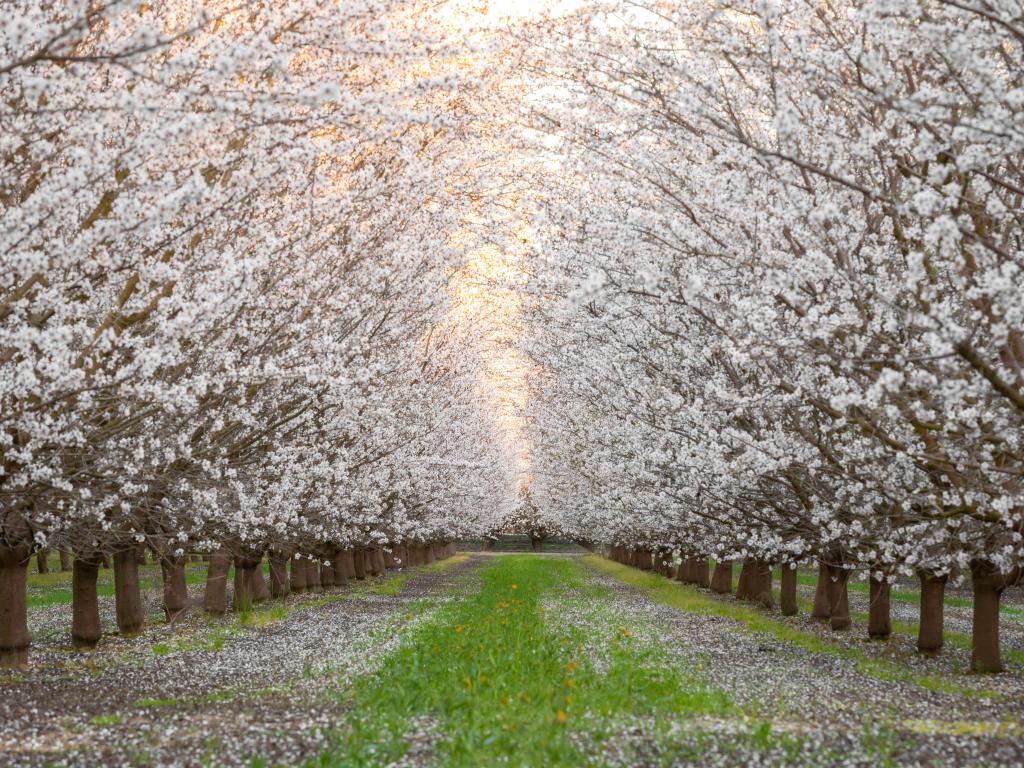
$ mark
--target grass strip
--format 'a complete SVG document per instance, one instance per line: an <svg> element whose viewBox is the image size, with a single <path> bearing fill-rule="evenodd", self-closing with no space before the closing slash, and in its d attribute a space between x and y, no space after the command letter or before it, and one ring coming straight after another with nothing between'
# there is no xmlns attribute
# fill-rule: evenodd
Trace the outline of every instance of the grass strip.
<svg viewBox="0 0 1024 768"><path fill-rule="evenodd" d="M412 631L376 674L356 681L349 728L340 734L337 746L311 763L316 766L379 766L401 761L413 748L431 764L450 766L509 765L589 765L605 741L615 738L614 728L603 731L594 723L613 723L617 717L668 718L736 714L730 698L685 676L635 639L627 628L616 629L602 649L603 669L597 670L586 652L582 631L557 620L546 621L541 603L545 595L580 582L583 570L573 561L526 556L498 557L481 572L481 591L469 598L450 602ZM588 749L581 749L579 736L585 733Z"/></svg>

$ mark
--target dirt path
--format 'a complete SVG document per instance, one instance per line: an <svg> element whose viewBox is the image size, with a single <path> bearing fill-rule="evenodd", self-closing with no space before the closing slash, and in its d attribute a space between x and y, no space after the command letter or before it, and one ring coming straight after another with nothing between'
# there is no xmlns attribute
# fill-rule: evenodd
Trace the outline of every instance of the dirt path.
<svg viewBox="0 0 1024 768"><path fill-rule="evenodd" d="M62 634L53 629L55 609L45 609L33 617L36 640L30 667L0 679L0 766L66 765L248 765L257 755L270 764L294 765L322 751L345 709L345 690L355 677L371 672L407 629L428 615L441 601L454 599L485 558L473 556L440 569L415 572L394 595L379 583L334 592L290 597L287 602L255 611L245 627L233 617L213 621L194 613L184 627L152 626L141 638L106 638L98 650L85 654L71 653Z"/></svg>

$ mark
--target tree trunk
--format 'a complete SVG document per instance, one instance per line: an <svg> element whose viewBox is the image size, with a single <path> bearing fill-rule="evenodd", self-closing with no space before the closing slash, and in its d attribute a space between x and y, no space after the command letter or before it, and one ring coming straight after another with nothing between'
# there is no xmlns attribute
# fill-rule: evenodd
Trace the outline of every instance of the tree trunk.
<svg viewBox="0 0 1024 768"><path fill-rule="evenodd" d="M262 565L262 559L257 562L252 573L252 591L254 602L259 603L265 602L271 599L271 593L264 575Z"/></svg>
<svg viewBox="0 0 1024 768"><path fill-rule="evenodd" d="M376 563L377 574L382 576L386 575L386 564L383 549L377 547L374 551L374 556ZM447 558L446 550L443 546L441 550L443 556Z"/></svg>
<svg viewBox="0 0 1024 768"><path fill-rule="evenodd" d="M18 666L27 663L30 636L27 626L27 602L26 598L28 565L31 555L31 547L26 544L11 547L0 544L0 666Z"/></svg>
<svg viewBox="0 0 1024 768"><path fill-rule="evenodd" d="M771 610L774 606L772 584L773 576L771 563L766 560L756 559L751 579L751 599L762 607Z"/></svg>
<svg viewBox="0 0 1024 768"><path fill-rule="evenodd" d="M755 569L754 560L749 557L744 559L741 569L735 595L736 599L745 600L753 599L753 587L752 582L755 578Z"/></svg>
<svg viewBox="0 0 1024 768"><path fill-rule="evenodd" d="M691 574L694 585L707 589L710 584L710 572L708 559L705 557L694 558Z"/></svg>
<svg viewBox="0 0 1024 768"><path fill-rule="evenodd" d="M542 539L535 538L531 537L530 539L532 552L542 552Z"/></svg>
<svg viewBox="0 0 1024 768"><path fill-rule="evenodd" d="M161 558L160 562L163 576L163 601L166 619L168 623L173 623L184 615L189 605L184 558Z"/></svg>
<svg viewBox="0 0 1024 768"><path fill-rule="evenodd" d="M289 594L290 590L287 567L287 559L283 554L277 553L271 553L268 555L271 595L275 598L282 598Z"/></svg>
<svg viewBox="0 0 1024 768"><path fill-rule="evenodd" d="M139 577L137 551L133 547L115 553L113 557L115 592L115 605L118 629L122 635L130 635L140 632L145 622L145 614L141 596Z"/></svg>
<svg viewBox="0 0 1024 768"><path fill-rule="evenodd" d="M339 556L343 571L346 581L351 580L355 578L355 570L353 553L351 549L345 549L347 550L342 550Z"/></svg>
<svg viewBox="0 0 1024 768"><path fill-rule="evenodd" d="M920 652L927 655L935 654L940 650L943 644L944 612L944 593L947 575L940 576L924 571L919 573L921 591L920 596L920 609L919 630L917 647Z"/></svg>
<svg viewBox="0 0 1024 768"><path fill-rule="evenodd" d="M435 560L433 548L430 544L426 544L423 548L423 550L425 557L425 564L428 565L434 564Z"/></svg>
<svg viewBox="0 0 1024 768"><path fill-rule="evenodd" d="M811 616L812 619L823 621L829 620L831 615L830 602L830 590L829 586L830 580L828 566L823 562L819 560L817 582L815 596Z"/></svg>
<svg viewBox="0 0 1024 768"><path fill-rule="evenodd" d="M322 588L327 589L332 588L335 583L335 573L333 560L329 562L325 561L321 563L319 576Z"/></svg>
<svg viewBox="0 0 1024 768"><path fill-rule="evenodd" d="M833 631L847 630L851 625L851 618L849 613L848 592L847 585L850 571L839 566L829 566L827 570L828 579L830 626Z"/></svg>
<svg viewBox="0 0 1024 768"><path fill-rule="evenodd" d="M403 544L395 546L394 555L398 568L404 568L409 566L409 561L408 547Z"/></svg>
<svg viewBox="0 0 1024 768"><path fill-rule="evenodd" d="M711 590L719 594L728 594L732 593L733 564L731 560L717 561L711 583Z"/></svg>
<svg viewBox="0 0 1024 768"><path fill-rule="evenodd" d="M1004 589L1019 578L1019 572L1008 574L1001 574L989 564L979 561L973 561L971 565L973 596L972 654L971 667L974 672L994 673L1003 671L1000 648L999 623L999 608L1001 595Z"/></svg>
<svg viewBox="0 0 1024 768"><path fill-rule="evenodd" d="M874 640L886 640L892 633L890 593L891 585L887 579L879 579L872 573L869 584L869 618L868 633L870 638Z"/></svg>
<svg viewBox="0 0 1024 768"><path fill-rule="evenodd" d="M780 566L780 603L781 613L786 616L792 616L797 615L798 611L797 597L798 575L798 571L796 567L791 567L790 563L783 562Z"/></svg>
<svg viewBox="0 0 1024 768"><path fill-rule="evenodd" d="M357 547L352 550L354 573L356 579L361 580L366 579L365 557L363 547Z"/></svg>
<svg viewBox="0 0 1024 768"><path fill-rule="evenodd" d="M36 555L37 565L38 574L49 574L49 559L50 549L39 549Z"/></svg>
<svg viewBox="0 0 1024 768"><path fill-rule="evenodd" d="M649 549L643 548L638 550L637 567L643 571L651 571L653 567L652 553Z"/></svg>
<svg viewBox="0 0 1024 768"><path fill-rule="evenodd" d="M97 579L99 567L98 560L88 561L84 558L75 557L72 568L72 645L76 648L90 648L95 646L102 636L102 627L99 612L97 589Z"/></svg>
<svg viewBox="0 0 1024 768"><path fill-rule="evenodd" d="M111 559L105 552L101 557L101 567L104 569L111 570Z"/></svg>
<svg viewBox="0 0 1024 768"><path fill-rule="evenodd" d="M320 577L319 562L311 558L304 560L306 571L306 581L307 591L321 592L322 587Z"/></svg>
<svg viewBox="0 0 1024 768"><path fill-rule="evenodd" d="M306 566L306 558L299 554L295 554L291 559L290 580L290 589L292 592L299 593L306 591L307 587Z"/></svg>
<svg viewBox="0 0 1024 768"><path fill-rule="evenodd" d="M62 573L72 571L72 564L71 553L62 547L59 551L60 565Z"/></svg>
<svg viewBox="0 0 1024 768"><path fill-rule="evenodd" d="M690 571L688 567L688 558L684 553L680 553L680 563L676 569L675 580L681 583L688 583L688 579L690 575Z"/></svg>
<svg viewBox="0 0 1024 768"><path fill-rule="evenodd" d="M250 610L255 602L254 587L254 571L257 564L252 560L236 557L234 561L234 581L233 608L235 612L242 612Z"/></svg>
<svg viewBox="0 0 1024 768"><path fill-rule="evenodd" d="M348 578L345 571L343 560L344 554L342 550L337 550L334 555L333 562L334 585L337 587L344 587L348 585Z"/></svg>
<svg viewBox="0 0 1024 768"><path fill-rule="evenodd" d="M204 612L215 615L223 615L227 609L227 582L231 561L230 555L224 549L210 555L209 559L203 605Z"/></svg>

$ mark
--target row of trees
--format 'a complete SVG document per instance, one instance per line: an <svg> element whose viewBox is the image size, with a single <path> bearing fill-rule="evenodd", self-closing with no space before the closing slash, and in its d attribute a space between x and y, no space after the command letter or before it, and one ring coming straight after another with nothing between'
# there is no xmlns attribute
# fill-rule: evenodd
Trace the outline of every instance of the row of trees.
<svg viewBox="0 0 1024 768"><path fill-rule="evenodd" d="M25 610L26 565L33 550L54 547L74 553L75 611L88 611L80 641L96 640L95 572L102 558L113 557L121 630L134 630L139 620L137 549L153 551L180 600L186 553L208 553L220 569L230 557L245 571L270 552L273 564L297 556L326 561L354 547L416 547L489 529L506 504L511 461L481 410L472 357L451 317L446 283L461 259L449 238L471 205L458 178L468 132L460 102L474 85L458 85L459 52L441 38L436 5L408 0L158 3L115 0L62 3L15 0L0 8L0 514L0 659L21 661L29 642Z"/></svg>
<svg viewBox="0 0 1024 768"><path fill-rule="evenodd" d="M969 574L975 597L973 667L999 671L998 609L1000 592L1020 579L1024 543L1024 22L1019 3L996 0L858 0L776 3L607 2L538 26L520 39L532 81L551 97L525 105L549 164L534 205L539 247L525 267L532 275L526 350L540 370L529 412L535 455L534 498L578 537L645 552L744 561L757 573L780 564L788 579L797 565L820 566L821 593L833 596L818 606L837 630L849 625L844 584L853 573L871 579L873 634L886 634L889 584L900 575L921 579L921 651L935 652L942 644L942 599L946 582Z"/></svg>

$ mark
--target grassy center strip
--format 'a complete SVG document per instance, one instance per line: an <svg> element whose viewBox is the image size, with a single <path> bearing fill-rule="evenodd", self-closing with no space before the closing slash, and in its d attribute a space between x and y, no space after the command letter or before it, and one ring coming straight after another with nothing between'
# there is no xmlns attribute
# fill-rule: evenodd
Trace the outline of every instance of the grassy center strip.
<svg viewBox="0 0 1024 768"><path fill-rule="evenodd" d="M480 573L481 591L465 600L453 601L416 629L384 663L379 673L356 683L352 715L335 748L315 761L315 765L376 766L396 762L412 750L422 759L445 766L472 766L496 764L565 766L591 764L606 739L614 739L614 730L594 729L587 725L619 717L661 719L732 714L735 708L724 694L708 690L653 658L626 630L614 634L601 651L606 663L597 671L586 652L586 638L580 629L560 624L556 615L545 616L542 606L544 596L579 582L583 573L576 562L523 556L499 557Z"/></svg>

